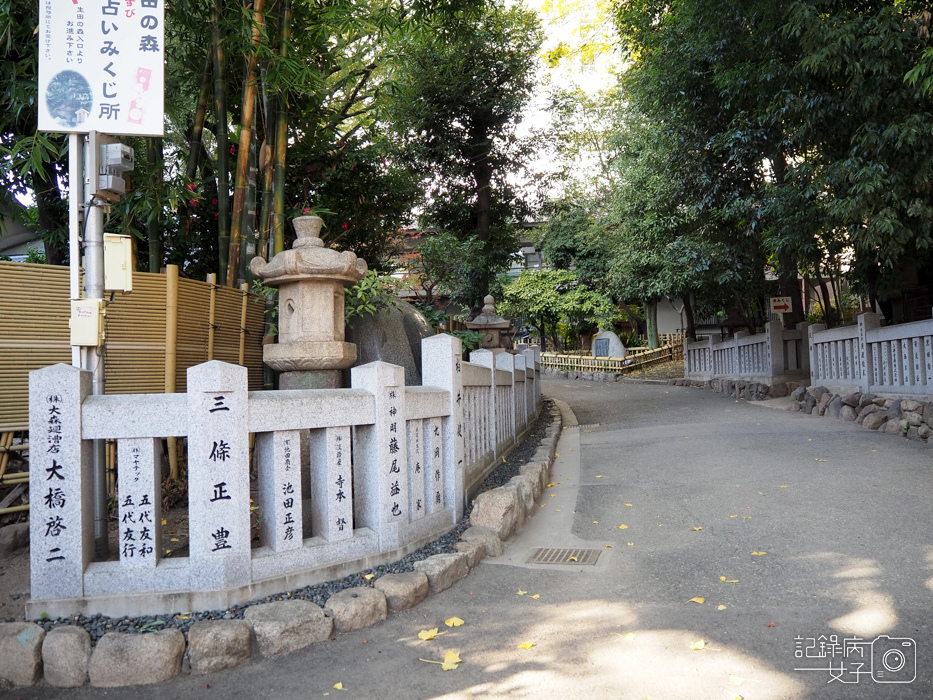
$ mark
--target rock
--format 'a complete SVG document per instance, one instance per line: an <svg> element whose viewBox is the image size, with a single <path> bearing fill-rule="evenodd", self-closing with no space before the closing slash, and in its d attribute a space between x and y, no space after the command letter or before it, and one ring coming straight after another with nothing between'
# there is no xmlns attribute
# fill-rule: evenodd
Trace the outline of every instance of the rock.
<svg viewBox="0 0 933 700"><path fill-rule="evenodd" d="M0 527L0 560L5 559L29 547L29 522L24 522Z"/></svg>
<svg viewBox="0 0 933 700"><path fill-rule="evenodd" d="M839 419L844 404L841 397L837 395L831 400L826 408L826 415L834 419Z"/></svg>
<svg viewBox="0 0 933 700"><path fill-rule="evenodd" d="M486 552L486 556L491 557L501 556L505 550L502 542L496 534L491 529L478 526L472 526L464 531L461 535L461 540L465 542L481 542L484 546Z"/></svg>
<svg viewBox="0 0 933 700"><path fill-rule="evenodd" d="M713 392L721 393L722 387L722 383L720 379L713 379L710 383L710 387Z"/></svg>
<svg viewBox="0 0 933 700"><path fill-rule="evenodd" d="M518 516L519 498L516 490L497 488L478 495L474 501L474 505L470 517L471 525L486 527L492 530L501 539L506 539L513 532Z"/></svg>
<svg viewBox="0 0 933 700"><path fill-rule="evenodd" d="M581 372L580 375L580 379L590 381L592 381L594 377L592 372Z"/></svg>
<svg viewBox="0 0 933 700"><path fill-rule="evenodd" d="M455 551L468 555L468 565L470 569L475 568L486 555L485 545L482 542L476 541L471 542L461 541L454 544Z"/></svg>
<svg viewBox="0 0 933 700"><path fill-rule="evenodd" d="M862 423L863 427L873 430L877 430L887 422L887 414L881 411L877 411L866 415Z"/></svg>
<svg viewBox="0 0 933 700"><path fill-rule="evenodd" d="M924 424L918 427L918 435L920 439L926 441L930 439L931 435L933 435L933 430L928 425Z"/></svg>
<svg viewBox="0 0 933 700"><path fill-rule="evenodd" d="M908 421L908 424L915 427L921 425L923 422L923 418L921 414L917 412L913 411L904 411L902 418Z"/></svg>
<svg viewBox="0 0 933 700"><path fill-rule="evenodd" d="M811 414L816 406L817 400L812 394L806 393L804 400L804 404L802 408L802 411L807 414Z"/></svg>
<svg viewBox="0 0 933 700"><path fill-rule="evenodd" d="M879 430L892 435L901 435L903 431L902 428L902 420L894 418L893 419L889 416L884 428L879 428ZM906 421L903 421L903 425L906 425Z"/></svg>
<svg viewBox="0 0 933 700"><path fill-rule="evenodd" d="M860 409L859 414L859 418L861 419L870 414L881 411L880 407L877 406L871 403L865 405Z"/></svg>
<svg viewBox="0 0 933 700"><path fill-rule="evenodd" d="M244 619L251 624L257 640L260 654L268 656L294 651L308 646L313 643L328 640L333 630L333 619L324 615L323 609L308 600L292 600L288 601L278 601L250 606L245 610Z"/></svg>
<svg viewBox="0 0 933 700"><path fill-rule="evenodd" d="M806 388L801 386L796 389L792 392L791 397L796 401L802 401L806 393Z"/></svg>
<svg viewBox="0 0 933 700"><path fill-rule="evenodd" d="M915 400L910 399L906 399L902 401L902 410L905 412L913 412L922 413L923 405L922 403Z"/></svg>
<svg viewBox="0 0 933 700"><path fill-rule="evenodd" d="M251 657L252 630L249 623L244 620L207 620L196 622L190 629L188 635L188 656L190 660L191 672L195 675L204 675L236 667Z"/></svg>
<svg viewBox="0 0 933 700"><path fill-rule="evenodd" d="M792 401L785 409L792 412L801 412L801 406L800 402Z"/></svg>
<svg viewBox="0 0 933 700"><path fill-rule="evenodd" d="M89 633L81 627L67 625L54 628L46 635L42 645L43 674L45 682L54 687L67 688L81 687L88 682L88 667L92 652L92 647Z"/></svg>
<svg viewBox="0 0 933 700"><path fill-rule="evenodd" d="M382 590L366 586L345 589L329 597L324 609L325 613L333 617L334 630L341 633L354 631L366 628L382 620L386 619L388 611L386 597Z"/></svg>
<svg viewBox="0 0 933 700"><path fill-rule="evenodd" d="M515 524L512 530L513 533L519 533L523 531L526 517L525 493L527 492L530 497L531 493L530 487L521 487L517 484L510 481L499 488L512 491L516 494L517 502L517 506L515 512Z"/></svg>
<svg viewBox="0 0 933 700"><path fill-rule="evenodd" d="M862 394L862 395L859 401L859 407L860 409L866 405L873 404L876 398L876 395L870 393Z"/></svg>
<svg viewBox="0 0 933 700"><path fill-rule="evenodd" d="M12 622L10 623L0 623L0 678L9 681L14 686L31 686L36 684L41 676L42 663L41 650L46 633L41 626L31 622Z"/></svg>
<svg viewBox="0 0 933 700"><path fill-rule="evenodd" d="M415 570L423 573L428 577L431 593L436 594L447 589L459 580L467 576L469 572L467 555L462 553L453 553L449 554L438 554L414 563Z"/></svg>
<svg viewBox="0 0 933 700"><path fill-rule="evenodd" d="M788 390L786 383L779 383L770 387L768 394L771 398L780 398L788 396L790 392Z"/></svg>
<svg viewBox="0 0 933 700"><path fill-rule="evenodd" d="M537 500L540 496L547 482L547 467L545 463L541 462L530 462L519 467L519 475L531 475L534 479L534 499Z"/></svg>
<svg viewBox="0 0 933 700"><path fill-rule="evenodd" d="M429 582L427 577L424 573L416 571L396 574L389 574L381 577L375 581L374 586L384 594L389 612L398 612L413 607L426 598L429 592Z"/></svg>
<svg viewBox="0 0 933 700"><path fill-rule="evenodd" d="M888 420L890 421L894 419L900 419L903 413L902 404L901 400L889 400L890 402L888 409Z"/></svg>
<svg viewBox="0 0 933 700"><path fill-rule="evenodd" d="M185 647L184 635L178 629L165 629L156 632L143 634L131 634L112 632L105 634L99 641L91 656L88 668L90 684L96 687L119 687L133 685L145 685L164 682L180 674Z"/></svg>
<svg viewBox="0 0 933 700"><path fill-rule="evenodd" d="M421 384L421 339L434 334L424 315L409 303L395 299L395 306L389 309L387 313L379 313L354 317L347 327L345 337L346 341L357 345L357 359L353 366L358 366L377 360L403 366L405 370L405 383L410 386Z"/></svg>
<svg viewBox="0 0 933 700"><path fill-rule="evenodd" d="M818 401L822 398L823 394L824 395L830 392L826 387L822 386L810 387L809 393L813 395Z"/></svg>
<svg viewBox="0 0 933 700"><path fill-rule="evenodd" d="M535 486L537 481L533 475L520 475L511 478L507 485L514 485L520 491L520 498L524 507L523 519L527 519L533 514L535 505Z"/></svg>
<svg viewBox="0 0 933 700"><path fill-rule="evenodd" d="M924 404L922 413L924 418L924 422L928 425L933 425L933 402L928 402Z"/></svg>
<svg viewBox="0 0 933 700"><path fill-rule="evenodd" d="M729 395L733 394L734 388L734 381L730 379L722 379L722 391L721 393Z"/></svg>
<svg viewBox="0 0 933 700"><path fill-rule="evenodd" d="M818 397L818 401L817 405L821 415L824 414L826 409L834 397L834 395L827 391L827 392Z"/></svg>
<svg viewBox="0 0 933 700"><path fill-rule="evenodd" d="M906 436L908 439L920 441L921 440L918 429L917 427L912 426L908 428Z"/></svg>
<svg viewBox="0 0 933 700"><path fill-rule="evenodd" d="M842 403L848 406L855 408L859 407L861 397L861 393L856 392L842 397Z"/></svg>
<svg viewBox="0 0 933 700"><path fill-rule="evenodd" d="M851 422L857 420L857 415L856 410L853 406L849 405L843 405L841 409L839 417L843 420Z"/></svg>

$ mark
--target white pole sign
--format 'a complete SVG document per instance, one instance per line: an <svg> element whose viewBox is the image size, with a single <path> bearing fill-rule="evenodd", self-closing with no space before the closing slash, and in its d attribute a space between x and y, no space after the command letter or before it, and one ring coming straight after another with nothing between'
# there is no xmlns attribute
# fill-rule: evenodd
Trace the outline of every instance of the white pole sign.
<svg viewBox="0 0 933 700"><path fill-rule="evenodd" d="M40 0L38 105L40 131L86 133L93 130L108 134L163 136L164 46L164 0Z"/></svg>

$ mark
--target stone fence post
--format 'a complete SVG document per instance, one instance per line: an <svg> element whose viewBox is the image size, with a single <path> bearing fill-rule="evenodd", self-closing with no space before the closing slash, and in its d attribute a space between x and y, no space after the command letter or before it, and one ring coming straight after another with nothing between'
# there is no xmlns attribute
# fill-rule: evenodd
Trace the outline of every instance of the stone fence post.
<svg viewBox="0 0 933 700"><path fill-rule="evenodd" d="M489 368L490 372L490 391L487 412L488 417L490 449L495 452L503 436L499 434L501 430L502 418L499 414L496 397L496 366L498 357L507 357L508 353L495 354L489 350L483 349L470 352L470 363Z"/></svg>
<svg viewBox="0 0 933 700"><path fill-rule="evenodd" d="M872 383L878 383L874 376L875 363L867 339L867 332L881 327L882 315L872 312L867 312L857 316L858 326L859 358L861 374L860 385L862 392L869 393Z"/></svg>
<svg viewBox="0 0 933 700"><path fill-rule="evenodd" d="M770 369L770 384L774 383L776 377L782 377L786 371L786 366L784 349L783 326L781 322L771 321L766 323L765 330L767 337L767 344L768 360L767 365Z"/></svg>
<svg viewBox="0 0 933 700"><path fill-rule="evenodd" d="M808 329L808 334L810 381L811 386L819 383L825 375L822 361L820 355L817 351L817 345L814 338L816 334L826 329L825 324L811 324Z"/></svg>

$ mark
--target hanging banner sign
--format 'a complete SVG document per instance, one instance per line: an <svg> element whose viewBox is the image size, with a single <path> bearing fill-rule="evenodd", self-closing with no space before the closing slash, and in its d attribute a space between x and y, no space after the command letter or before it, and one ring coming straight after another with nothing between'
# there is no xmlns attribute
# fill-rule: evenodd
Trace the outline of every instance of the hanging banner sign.
<svg viewBox="0 0 933 700"><path fill-rule="evenodd" d="M163 136L164 53L164 0L40 0L38 106L40 131L86 133L92 130L115 135Z"/></svg>

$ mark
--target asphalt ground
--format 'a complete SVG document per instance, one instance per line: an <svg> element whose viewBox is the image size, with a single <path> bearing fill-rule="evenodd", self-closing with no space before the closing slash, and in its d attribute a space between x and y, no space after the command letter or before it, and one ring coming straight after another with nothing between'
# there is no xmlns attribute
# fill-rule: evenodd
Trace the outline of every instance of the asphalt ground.
<svg viewBox="0 0 933 700"><path fill-rule="evenodd" d="M606 698L667 699L933 698L933 637L930 624L933 563L931 447L860 428L854 424L796 414L695 389L627 382L606 384L546 378L543 393L564 403L566 421L549 487L535 513L501 558L485 561L452 588L373 627L281 657L257 659L237 669L207 677L185 676L160 686L104 690L23 689L9 697L130 698ZM598 550L596 566L568 562L544 566L525 563L536 547ZM463 660L455 670L444 671L439 663L452 650ZM417 633L437 627L442 634L423 642ZM464 625L449 629L443 622L456 615Z"/></svg>

